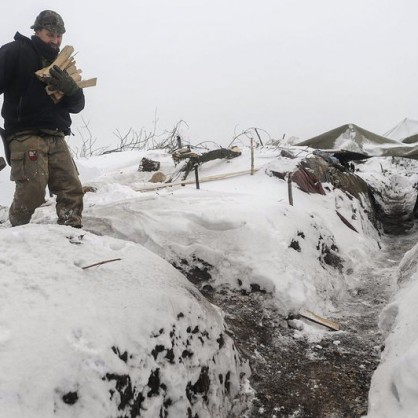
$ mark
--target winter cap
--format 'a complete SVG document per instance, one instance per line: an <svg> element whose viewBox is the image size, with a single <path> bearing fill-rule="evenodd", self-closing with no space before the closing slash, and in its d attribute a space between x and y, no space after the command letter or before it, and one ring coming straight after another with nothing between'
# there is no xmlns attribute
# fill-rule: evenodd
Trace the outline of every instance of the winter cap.
<svg viewBox="0 0 418 418"><path fill-rule="evenodd" d="M44 10L37 16L35 22L31 27L31 29L38 30L46 29L52 32L56 33L60 35L65 33L65 29L63 20L59 14L51 10Z"/></svg>

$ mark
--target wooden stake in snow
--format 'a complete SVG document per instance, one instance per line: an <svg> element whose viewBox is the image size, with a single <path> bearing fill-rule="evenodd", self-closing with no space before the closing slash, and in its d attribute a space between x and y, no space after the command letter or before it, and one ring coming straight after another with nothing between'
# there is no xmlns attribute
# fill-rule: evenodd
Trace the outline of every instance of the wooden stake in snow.
<svg viewBox="0 0 418 418"><path fill-rule="evenodd" d="M330 329L335 331L339 331L340 329L340 324L339 324L335 322L319 316L307 310L301 310L299 313L300 316L304 318L324 326Z"/></svg>
<svg viewBox="0 0 418 418"><path fill-rule="evenodd" d="M254 141L252 137L251 140L251 175L254 175Z"/></svg>
<svg viewBox="0 0 418 418"><path fill-rule="evenodd" d="M288 195L289 203L292 207L293 206L293 202L292 187L292 173L289 173L288 176Z"/></svg>
<svg viewBox="0 0 418 418"><path fill-rule="evenodd" d="M194 167L195 173L195 179L196 185L196 189L200 189L199 177L198 168L198 164L196 163Z"/></svg>

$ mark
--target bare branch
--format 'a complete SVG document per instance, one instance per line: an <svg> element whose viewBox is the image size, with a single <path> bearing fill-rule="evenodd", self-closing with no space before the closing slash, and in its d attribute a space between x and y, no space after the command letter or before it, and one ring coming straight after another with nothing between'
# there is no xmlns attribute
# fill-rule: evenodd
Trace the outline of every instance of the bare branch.
<svg viewBox="0 0 418 418"><path fill-rule="evenodd" d="M90 157L94 155L99 155L103 154L107 147L103 147L93 148L98 138L94 138L90 129L89 124L91 122L87 122L82 116L83 125L81 129L77 129L80 135L82 142L81 149L75 146L75 150L71 149L74 155L78 158ZM83 133L82 128L86 133L86 137Z"/></svg>
<svg viewBox="0 0 418 418"><path fill-rule="evenodd" d="M84 270L93 267L101 265L112 262L117 261L123 260L121 258L117 258L115 259L106 260L99 262L95 263L81 268Z"/></svg>

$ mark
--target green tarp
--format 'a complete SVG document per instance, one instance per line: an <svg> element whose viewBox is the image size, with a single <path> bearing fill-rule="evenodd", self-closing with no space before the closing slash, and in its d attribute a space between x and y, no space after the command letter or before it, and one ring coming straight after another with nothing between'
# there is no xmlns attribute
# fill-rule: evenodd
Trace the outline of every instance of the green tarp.
<svg viewBox="0 0 418 418"><path fill-rule="evenodd" d="M418 159L418 134L405 139L401 142L387 138L366 130L354 124L347 124L317 136L294 145L301 146L305 146L326 151L332 151L348 155L352 154L354 159L358 159L376 156L383 157L392 156Z"/></svg>

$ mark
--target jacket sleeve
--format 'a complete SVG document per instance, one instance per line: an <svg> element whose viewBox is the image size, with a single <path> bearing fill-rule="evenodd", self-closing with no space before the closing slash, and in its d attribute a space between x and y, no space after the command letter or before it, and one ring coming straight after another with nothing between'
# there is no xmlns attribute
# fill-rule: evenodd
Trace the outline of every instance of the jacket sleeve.
<svg viewBox="0 0 418 418"><path fill-rule="evenodd" d="M84 109L85 105L85 97L82 89L80 88L74 95L70 96L64 96L64 97L62 101L63 106L65 106L66 110L70 113L76 114L80 112Z"/></svg>
<svg viewBox="0 0 418 418"><path fill-rule="evenodd" d="M3 94L12 81L13 77L16 72L18 53L19 48L16 42L12 42L2 46L0 49L0 94Z"/></svg>

